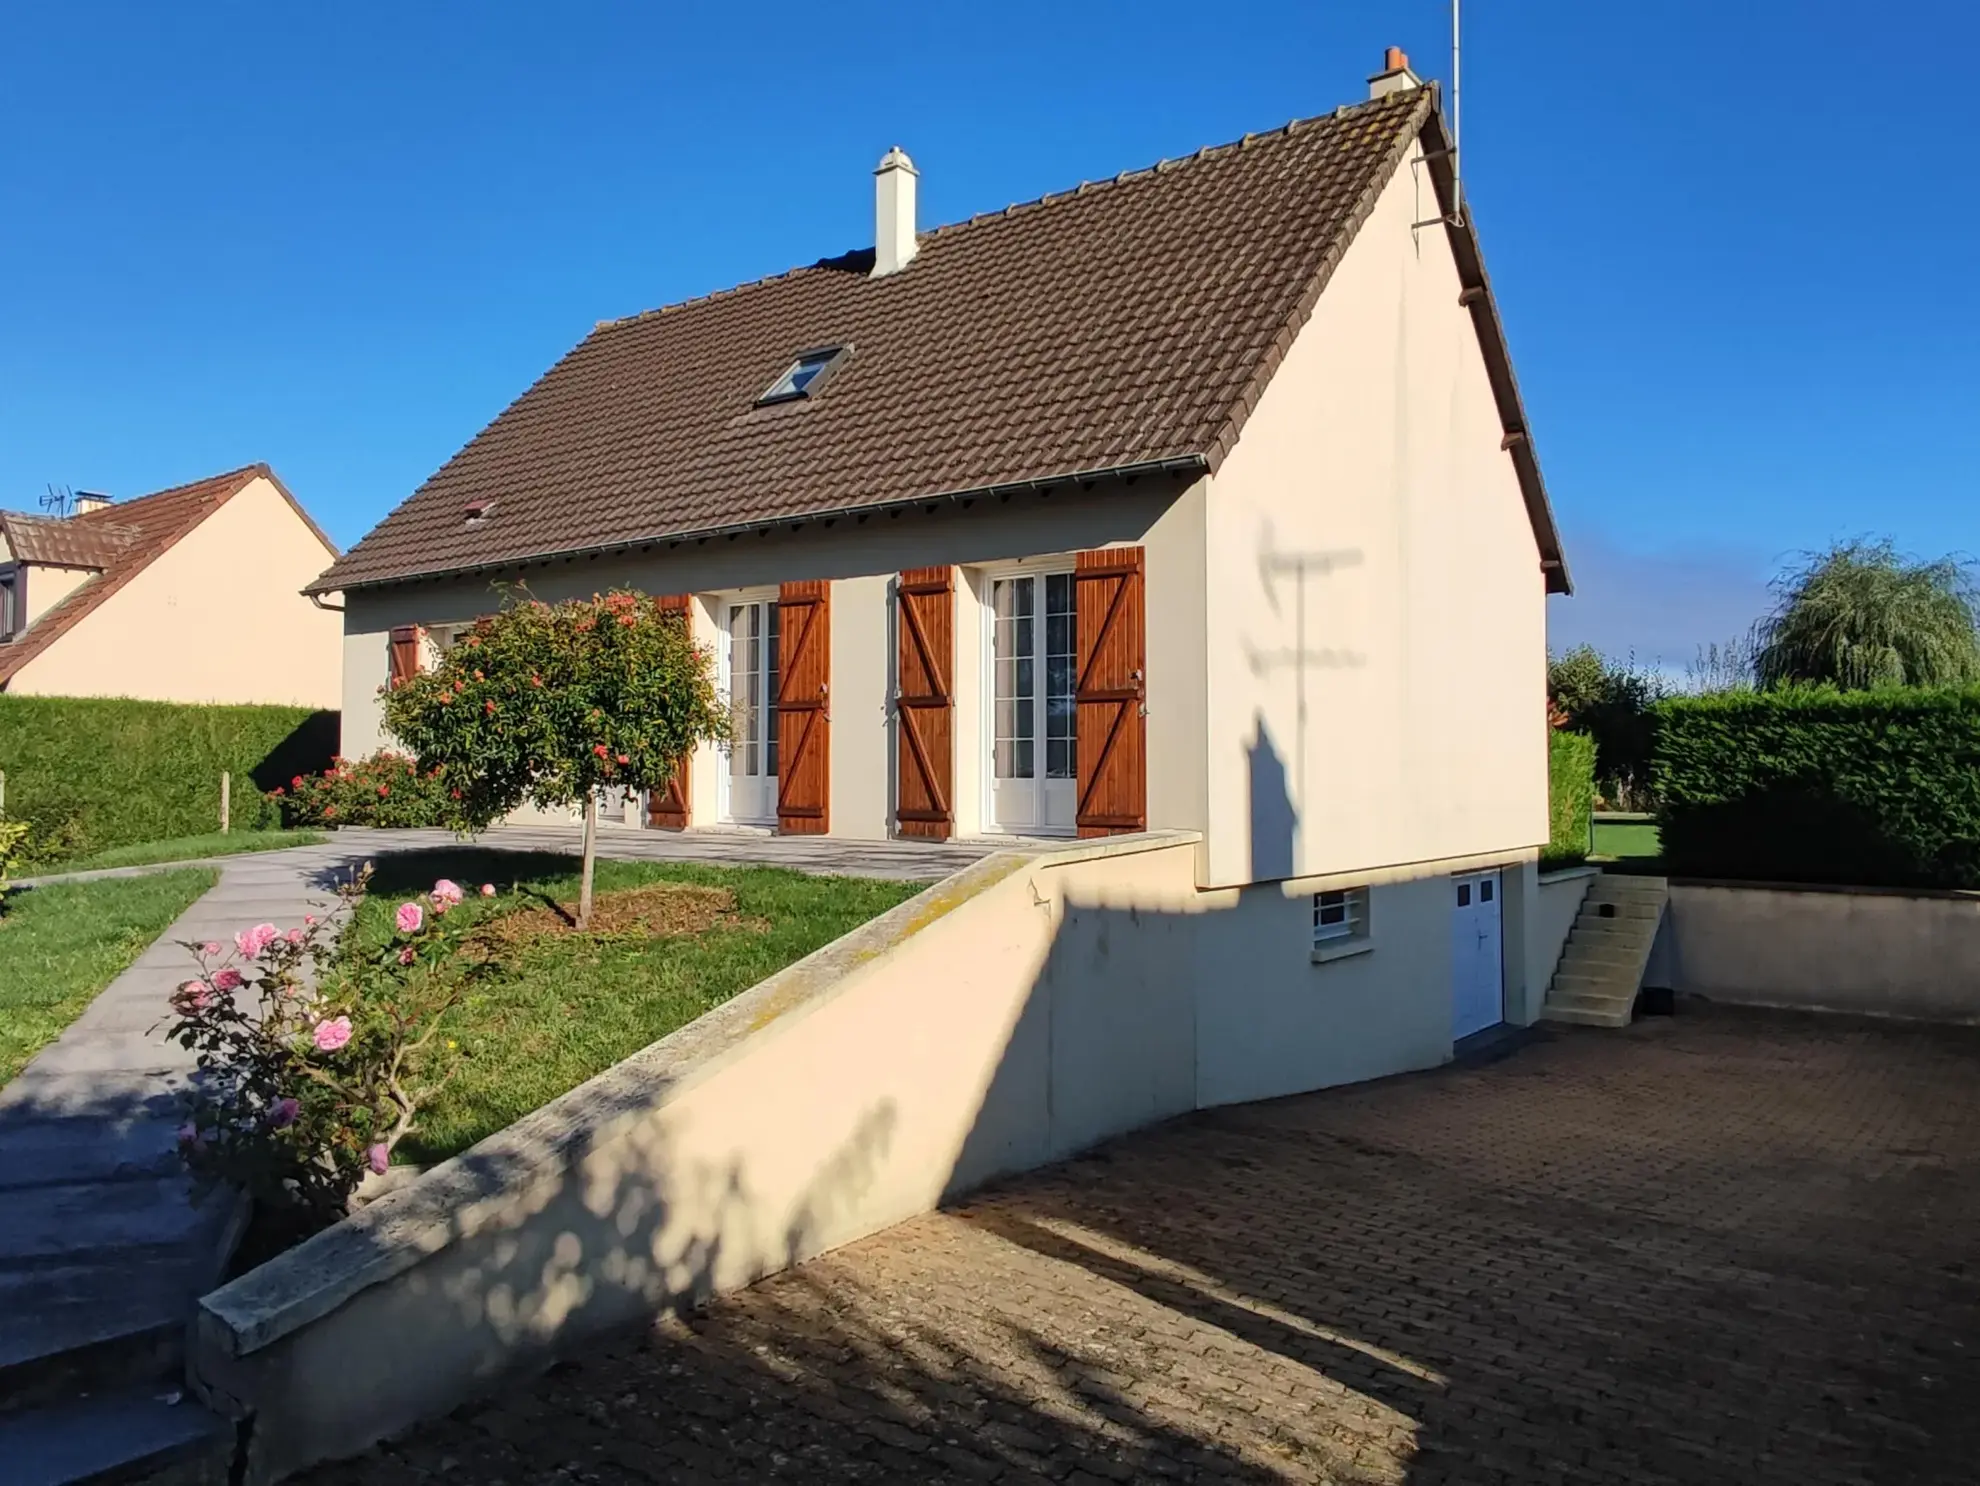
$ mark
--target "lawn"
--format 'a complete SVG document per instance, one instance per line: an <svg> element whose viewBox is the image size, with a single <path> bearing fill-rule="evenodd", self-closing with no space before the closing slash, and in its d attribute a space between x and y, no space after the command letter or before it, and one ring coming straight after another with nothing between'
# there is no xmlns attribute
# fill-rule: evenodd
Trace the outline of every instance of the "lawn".
<svg viewBox="0 0 1980 1486"><path fill-rule="evenodd" d="M1654 861L1661 857L1661 845L1657 825L1651 821L1604 821L1597 818L1593 827L1593 857L1600 859Z"/></svg>
<svg viewBox="0 0 1980 1486"><path fill-rule="evenodd" d="M112 848L56 864L37 864L33 871L49 873L156 864L319 844L327 838L320 832L304 830L271 830L210 834L138 843Z"/></svg>
<svg viewBox="0 0 1980 1486"><path fill-rule="evenodd" d="M451 1156L921 890L921 884L810 876L781 869L599 861L597 867L598 914L623 926L582 936L566 930L545 904L576 902L577 876L574 858L461 848L391 857L382 864L355 924L361 940L374 943L388 935L393 907L445 876L466 885L470 896L458 911L494 921L499 968L452 1014L446 1030L466 1056L459 1072L396 1151L400 1160L429 1163ZM651 909L648 920L679 931L660 935L624 922L633 912ZM478 885L492 881L502 892L492 900L478 897ZM702 892L634 892L677 883Z"/></svg>
<svg viewBox="0 0 1980 1486"><path fill-rule="evenodd" d="M12 893L0 918L0 1084L13 1079L38 1050L54 1039L91 1001L217 879L213 870L188 869L134 878L49 886Z"/></svg>

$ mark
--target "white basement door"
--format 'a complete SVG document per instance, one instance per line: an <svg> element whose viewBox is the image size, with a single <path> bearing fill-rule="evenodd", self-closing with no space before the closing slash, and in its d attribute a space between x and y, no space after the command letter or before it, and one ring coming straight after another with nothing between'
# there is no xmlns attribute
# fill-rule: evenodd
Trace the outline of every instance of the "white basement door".
<svg viewBox="0 0 1980 1486"><path fill-rule="evenodd" d="M1454 904L1452 926L1453 966L1453 1038L1458 1040L1499 1024L1504 1018L1504 992L1501 950L1501 883L1498 871L1458 875L1451 879Z"/></svg>

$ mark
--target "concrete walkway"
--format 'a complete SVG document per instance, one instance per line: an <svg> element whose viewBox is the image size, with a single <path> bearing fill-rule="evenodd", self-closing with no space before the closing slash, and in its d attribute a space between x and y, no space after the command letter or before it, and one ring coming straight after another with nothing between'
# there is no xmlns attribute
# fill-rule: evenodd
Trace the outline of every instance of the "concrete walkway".
<svg viewBox="0 0 1980 1486"><path fill-rule="evenodd" d="M0 1089L0 1453L9 1483L94 1480L98 1472L147 1470L229 1446L221 1422L181 1395L184 1332L198 1297L214 1284L231 1252L244 1211L222 1193L197 1206L176 1158L177 1096L196 1071L193 1056L158 1035L169 1016L168 997L196 968L183 942L229 942L236 930L264 921L285 928L336 909L336 887L367 860L410 851L457 848L464 843L445 831L344 830L324 844L211 859L221 880L173 924L11 1083ZM707 831L673 834L616 828L602 832L600 855L613 859L780 865L802 871L914 880L939 878L997 848L988 843L853 842ZM576 827L496 827L473 844L506 851L577 852ZM138 876L184 863L96 870L42 881Z"/></svg>

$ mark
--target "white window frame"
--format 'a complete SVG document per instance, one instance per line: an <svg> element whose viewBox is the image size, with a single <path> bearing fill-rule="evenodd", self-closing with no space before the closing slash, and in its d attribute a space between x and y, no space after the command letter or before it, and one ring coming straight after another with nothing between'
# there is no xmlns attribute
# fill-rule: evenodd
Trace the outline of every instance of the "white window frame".
<svg viewBox="0 0 1980 1486"><path fill-rule="evenodd" d="M1370 889L1365 886L1349 886L1316 891L1311 897L1312 959L1314 963L1324 963L1367 952L1374 947L1370 935Z"/></svg>
<svg viewBox="0 0 1980 1486"><path fill-rule="evenodd" d="M995 731L996 727L995 664L995 583L999 580L1027 576L1042 579L1056 574L1074 575L1075 665L1077 661L1077 555L1069 552L1009 560L975 566L979 627L979 735L975 745L979 760L979 808L980 834L991 837L1074 838L1077 834L1077 823L1051 828L1035 826L1021 833L998 824L996 813ZM1043 761L1047 742L1045 717L1039 716L1034 756ZM1043 591L1041 586L1037 624L1043 633ZM1077 772L1073 779L1076 799Z"/></svg>
<svg viewBox="0 0 1980 1486"><path fill-rule="evenodd" d="M718 593L717 682L721 699L726 705L731 695L732 673L731 611L736 607L751 604L781 604L781 586L768 585ZM732 740L717 745L720 767L717 774L717 818L723 825L748 830L774 829L775 819L773 790L773 811L767 819L738 820L735 816L731 796L731 756L736 746ZM767 731L779 725L774 695L767 700L763 722ZM763 666L767 674L769 667L767 655Z"/></svg>

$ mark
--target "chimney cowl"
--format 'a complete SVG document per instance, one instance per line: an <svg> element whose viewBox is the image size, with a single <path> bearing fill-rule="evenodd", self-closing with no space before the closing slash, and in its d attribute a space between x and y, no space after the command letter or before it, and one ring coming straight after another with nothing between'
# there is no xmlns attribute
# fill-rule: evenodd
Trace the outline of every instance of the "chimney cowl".
<svg viewBox="0 0 1980 1486"><path fill-rule="evenodd" d="M1385 51L1383 70L1369 78L1369 98L1374 99L1399 91L1421 87L1423 82L1410 67L1406 53L1400 47L1390 46Z"/></svg>
<svg viewBox="0 0 1980 1486"><path fill-rule="evenodd" d="M872 277L880 277L900 271L912 261L918 250L916 230L916 202L918 173L910 157L896 144L888 150L875 170L875 205L876 239Z"/></svg>

